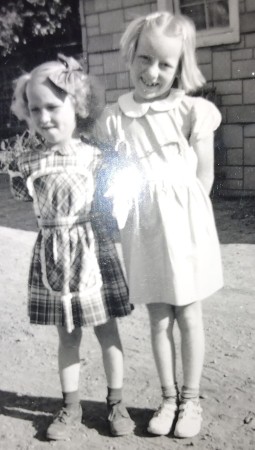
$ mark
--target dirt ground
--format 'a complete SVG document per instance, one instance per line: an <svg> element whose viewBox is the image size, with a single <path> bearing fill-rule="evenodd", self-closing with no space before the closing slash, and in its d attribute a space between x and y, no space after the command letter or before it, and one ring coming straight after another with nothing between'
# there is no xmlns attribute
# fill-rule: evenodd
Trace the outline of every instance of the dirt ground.
<svg viewBox="0 0 255 450"><path fill-rule="evenodd" d="M57 366L57 336L54 327L33 326L28 323L26 312L26 283L31 250L36 236L35 222L30 204L19 203L11 198L6 177L0 174L0 280L2 293L0 307L0 448L8 450L46 450L50 449L99 450L181 450L192 447L198 450L255 450L255 356L254 351L255 337L255 287L254 278L255 256L255 200L213 200L214 208L221 244L225 276L225 288L204 303L204 317L207 340L205 361L201 387L201 402L203 409L203 427L200 435L193 439L179 440L171 436L153 437L146 432L146 424L160 402L160 388L151 352L147 312L144 307L137 307L130 318L124 319L119 323L125 355L125 383L124 396L131 415L136 424L135 432L128 437L114 438L108 434L105 405L106 387L99 346L91 329L84 329L81 351L81 373L80 388L84 413L83 422L69 442L46 442L44 432L54 413L62 403ZM180 361L178 362L179 384L182 385ZM179 336L177 328L175 332L179 350Z"/></svg>

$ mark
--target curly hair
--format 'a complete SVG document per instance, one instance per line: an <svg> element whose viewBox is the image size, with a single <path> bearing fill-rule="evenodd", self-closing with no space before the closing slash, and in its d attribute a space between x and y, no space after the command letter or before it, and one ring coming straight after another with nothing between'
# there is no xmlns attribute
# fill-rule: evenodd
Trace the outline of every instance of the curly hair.
<svg viewBox="0 0 255 450"><path fill-rule="evenodd" d="M198 66L196 58L196 31L194 23L189 17L180 14L174 15L169 12L162 11L150 14L146 16L142 16L130 22L120 41L120 48L122 56L126 63L130 66L134 59L137 48L140 35L145 30L151 31L157 28L162 30L162 33L168 36L179 36L183 43L182 52L180 60L180 70L179 87L183 89L187 92L194 91L204 85L206 81Z"/></svg>
<svg viewBox="0 0 255 450"><path fill-rule="evenodd" d="M58 60L47 62L35 67L31 72L20 76L15 82L14 92L11 106L11 110L19 120L25 120L30 126L30 114L28 106L27 91L29 83L36 81L41 82L48 81L52 87L65 93L71 97L74 105L77 121L81 123L89 124L93 123L100 114L104 105L104 95L103 88L96 79L86 74L79 63L73 58L62 55L58 55Z"/></svg>

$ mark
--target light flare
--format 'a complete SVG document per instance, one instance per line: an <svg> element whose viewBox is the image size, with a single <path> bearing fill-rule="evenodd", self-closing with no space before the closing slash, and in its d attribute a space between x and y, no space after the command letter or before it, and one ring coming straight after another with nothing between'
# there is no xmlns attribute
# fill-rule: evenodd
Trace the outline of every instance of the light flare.
<svg viewBox="0 0 255 450"><path fill-rule="evenodd" d="M119 228L121 229L125 226L128 215L132 207L135 207L137 212L137 218L138 216L138 204L141 197L143 186L143 176L140 170L133 164L129 164L123 168L118 169L112 178L111 185L107 192L106 191L105 197L111 198L113 203L113 214L117 221Z"/></svg>

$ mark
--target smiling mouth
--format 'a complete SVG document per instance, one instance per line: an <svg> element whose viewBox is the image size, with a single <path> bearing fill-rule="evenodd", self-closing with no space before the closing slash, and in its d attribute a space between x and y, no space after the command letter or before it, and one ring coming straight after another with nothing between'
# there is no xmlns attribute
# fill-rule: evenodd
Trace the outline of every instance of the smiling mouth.
<svg viewBox="0 0 255 450"><path fill-rule="evenodd" d="M142 76L141 79L141 80L144 85L149 88L154 88L160 85L158 84L160 83L154 82L150 82L146 81Z"/></svg>

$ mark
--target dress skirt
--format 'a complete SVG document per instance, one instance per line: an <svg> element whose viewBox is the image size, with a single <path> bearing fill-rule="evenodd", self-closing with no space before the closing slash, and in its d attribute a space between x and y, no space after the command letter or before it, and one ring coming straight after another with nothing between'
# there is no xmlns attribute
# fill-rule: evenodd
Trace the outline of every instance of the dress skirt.
<svg viewBox="0 0 255 450"><path fill-rule="evenodd" d="M220 249L211 202L199 181L194 177L190 182L186 179L184 183L172 184L170 179L167 189L158 188L152 193L148 194L148 203L144 197L138 208L133 208L129 215L125 226L121 231L121 237L130 295L130 302L135 304L148 303L166 303L176 306L181 306L205 299L221 288L223 284L222 266Z"/></svg>
<svg viewBox="0 0 255 450"><path fill-rule="evenodd" d="M75 327L88 326L96 326L107 322L110 318L121 317L125 316L131 313L133 306L129 304L128 294L128 290L114 244L101 225L100 231L94 230L95 242L95 249L103 283L100 291L77 293L72 295L71 303L72 307L73 322ZM34 324L65 326L65 315L61 296L55 294L45 286L41 261L42 233L40 230L35 244L29 273L28 294L28 314L30 318L30 322Z"/></svg>

